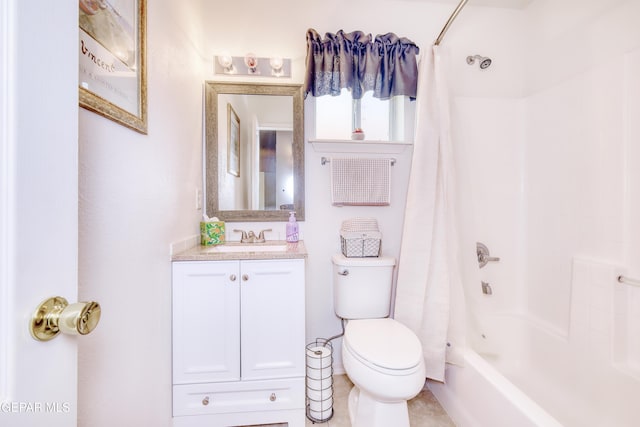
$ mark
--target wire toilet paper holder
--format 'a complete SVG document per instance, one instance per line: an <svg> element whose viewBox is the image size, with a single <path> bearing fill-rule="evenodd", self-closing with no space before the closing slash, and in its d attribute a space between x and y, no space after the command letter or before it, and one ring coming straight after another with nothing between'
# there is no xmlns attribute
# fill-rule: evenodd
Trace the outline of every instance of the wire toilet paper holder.
<svg viewBox="0 0 640 427"><path fill-rule="evenodd" d="M333 349L331 344L328 340L322 339L317 339L306 346L306 414L308 419L315 423L322 423L327 421L333 417Z"/></svg>

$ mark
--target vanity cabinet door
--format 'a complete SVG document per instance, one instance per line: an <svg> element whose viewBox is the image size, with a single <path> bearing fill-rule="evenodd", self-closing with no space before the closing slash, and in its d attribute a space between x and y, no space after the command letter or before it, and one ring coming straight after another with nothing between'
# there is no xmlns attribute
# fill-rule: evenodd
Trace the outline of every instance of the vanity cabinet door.
<svg viewBox="0 0 640 427"><path fill-rule="evenodd" d="M241 294L242 320L241 324L242 372L242 380L251 380L292 377L304 377L305 373L304 361L305 355L305 304L304 259L289 259L285 260L259 260L241 261Z"/></svg>
<svg viewBox="0 0 640 427"><path fill-rule="evenodd" d="M207 262L198 261L194 262L173 262L173 384L182 384L240 380L240 340L238 332L240 328L240 281L238 261L223 261Z"/></svg>

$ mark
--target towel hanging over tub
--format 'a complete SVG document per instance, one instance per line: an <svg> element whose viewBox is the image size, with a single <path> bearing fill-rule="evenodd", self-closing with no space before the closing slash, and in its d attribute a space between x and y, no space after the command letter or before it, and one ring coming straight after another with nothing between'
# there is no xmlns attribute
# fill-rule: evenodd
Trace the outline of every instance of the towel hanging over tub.
<svg viewBox="0 0 640 427"><path fill-rule="evenodd" d="M332 205L337 206L351 205L360 206L390 206L390 169L393 159L367 158L332 158L330 162L331 168L331 185Z"/></svg>

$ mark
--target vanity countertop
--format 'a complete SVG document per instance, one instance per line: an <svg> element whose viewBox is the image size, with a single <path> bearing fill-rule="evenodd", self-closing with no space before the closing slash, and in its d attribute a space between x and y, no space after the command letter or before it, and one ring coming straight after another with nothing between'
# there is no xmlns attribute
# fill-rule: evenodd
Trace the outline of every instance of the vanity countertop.
<svg viewBox="0 0 640 427"><path fill-rule="evenodd" d="M303 240L296 243L289 243L285 241L268 241L263 244L244 244L236 242L227 243L222 245L206 246L199 245L178 253L172 255L172 261L209 261L232 260L249 260L272 259L290 259L307 258L307 252ZM250 250L261 245L268 246L277 246L282 245L286 247L285 250L270 251ZM224 246L232 246L234 250L228 252L224 250ZM241 250L242 247L246 247L246 251Z"/></svg>

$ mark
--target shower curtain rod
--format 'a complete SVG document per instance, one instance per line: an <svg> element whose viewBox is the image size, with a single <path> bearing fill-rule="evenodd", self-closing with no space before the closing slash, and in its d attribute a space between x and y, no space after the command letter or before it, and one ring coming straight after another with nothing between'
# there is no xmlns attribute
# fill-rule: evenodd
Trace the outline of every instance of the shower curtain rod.
<svg viewBox="0 0 640 427"><path fill-rule="evenodd" d="M453 22L469 0L461 0L460 2L447 21L441 31L436 40L434 44L438 46L444 37L445 34Z"/></svg>

